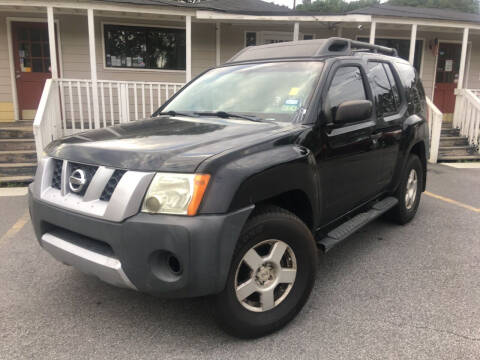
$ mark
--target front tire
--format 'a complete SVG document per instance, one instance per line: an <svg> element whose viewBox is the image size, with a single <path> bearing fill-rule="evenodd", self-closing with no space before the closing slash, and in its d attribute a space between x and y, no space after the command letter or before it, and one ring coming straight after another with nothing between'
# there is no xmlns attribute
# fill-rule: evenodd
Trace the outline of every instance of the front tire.
<svg viewBox="0 0 480 360"><path fill-rule="evenodd" d="M246 223L234 254L225 289L216 298L216 313L219 323L229 333L240 338L254 338L266 335L279 329L291 320L301 309L306 302L313 286L316 272L317 248L311 232L299 218L287 211L276 207L270 207L258 212Z"/></svg>
<svg viewBox="0 0 480 360"><path fill-rule="evenodd" d="M423 187L423 166L418 156L411 154L408 159L406 166L402 174L401 182L395 194L399 202L395 208L390 213L392 220L393 220L402 225L407 223L413 219L416 214L420 202L421 194Z"/></svg>

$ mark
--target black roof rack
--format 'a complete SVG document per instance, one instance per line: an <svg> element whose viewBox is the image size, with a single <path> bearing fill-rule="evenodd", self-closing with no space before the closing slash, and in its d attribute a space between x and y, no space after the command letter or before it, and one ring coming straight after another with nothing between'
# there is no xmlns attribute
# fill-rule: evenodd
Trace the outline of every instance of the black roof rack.
<svg viewBox="0 0 480 360"><path fill-rule="evenodd" d="M311 40L296 41L246 47L231 58L227 63L240 62L255 60L268 59L291 58L337 56L348 56L358 52L372 52L397 57L398 54L396 49L386 47L348 39L333 37L334 38Z"/></svg>

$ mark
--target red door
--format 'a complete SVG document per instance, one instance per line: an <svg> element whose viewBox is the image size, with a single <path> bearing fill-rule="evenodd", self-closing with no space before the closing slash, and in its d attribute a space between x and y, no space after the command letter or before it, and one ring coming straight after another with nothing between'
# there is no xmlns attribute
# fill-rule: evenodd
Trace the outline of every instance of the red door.
<svg viewBox="0 0 480 360"><path fill-rule="evenodd" d="M434 104L445 114L451 114L454 112L455 104L455 97L454 92L458 82L460 64L461 50L461 44L445 43L440 43L438 51L438 57L436 73L436 78L434 96Z"/></svg>
<svg viewBox="0 0 480 360"><path fill-rule="evenodd" d="M51 78L50 63L50 57L48 35L48 28L46 23L12 22L12 28L13 48L14 52L15 72L19 110L22 119L32 119L38 106L46 79Z"/></svg>

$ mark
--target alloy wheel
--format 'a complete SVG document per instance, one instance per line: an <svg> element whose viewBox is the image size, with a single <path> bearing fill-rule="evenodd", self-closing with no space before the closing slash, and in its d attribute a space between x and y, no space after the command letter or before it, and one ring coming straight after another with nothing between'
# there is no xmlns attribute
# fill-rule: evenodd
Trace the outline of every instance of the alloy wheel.
<svg viewBox="0 0 480 360"><path fill-rule="evenodd" d="M416 197L418 185L418 178L417 173L415 169L411 169L407 180L405 198L405 205L407 210L410 210L414 205Z"/></svg>
<svg viewBox="0 0 480 360"><path fill-rule="evenodd" d="M275 240L273 239L260 242L247 251L240 262L237 267L235 278L235 290L236 296L241 305L250 311L259 312L267 311L274 308L284 301L290 292L295 282L297 270L297 264L295 255L291 247L281 240Z"/></svg>

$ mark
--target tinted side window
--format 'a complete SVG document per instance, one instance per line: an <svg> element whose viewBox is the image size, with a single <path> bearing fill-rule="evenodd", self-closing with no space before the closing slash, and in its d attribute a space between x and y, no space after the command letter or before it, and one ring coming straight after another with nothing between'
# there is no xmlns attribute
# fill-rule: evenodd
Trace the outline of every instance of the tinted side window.
<svg viewBox="0 0 480 360"><path fill-rule="evenodd" d="M388 116L396 113L398 109L398 103L393 88L396 87L395 83L392 84L390 79L388 78L386 70L383 63L379 62L369 62L368 65L369 69L368 73L368 77L374 93L375 97L377 116Z"/></svg>
<svg viewBox="0 0 480 360"><path fill-rule="evenodd" d="M400 95L396 81L391 69L390 65L384 63L383 65L387 74L390 84L392 88L394 98L397 106L397 111L399 107L401 102Z"/></svg>
<svg viewBox="0 0 480 360"><path fill-rule="evenodd" d="M410 114L416 114L422 112L424 109L424 95L423 88L415 70L411 65L402 63L396 63L396 67L398 71L401 80L405 88L408 110Z"/></svg>
<svg viewBox="0 0 480 360"><path fill-rule="evenodd" d="M341 103L354 100L367 100L362 74L359 67L353 66L348 66L346 67L342 67L337 70L335 74L329 89L326 100L326 109L329 109L332 117L334 117L336 110Z"/></svg>

